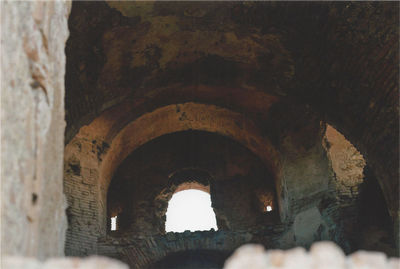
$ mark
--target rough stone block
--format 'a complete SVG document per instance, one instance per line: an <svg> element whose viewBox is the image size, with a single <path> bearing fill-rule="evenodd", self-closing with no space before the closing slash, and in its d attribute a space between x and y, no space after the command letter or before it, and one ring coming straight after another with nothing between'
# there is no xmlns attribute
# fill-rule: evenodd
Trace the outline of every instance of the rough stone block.
<svg viewBox="0 0 400 269"><path fill-rule="evenodd" d="M251 244L243 246L237 249L231 257L227 259L224 268L229 269L249 268L256 269L287 269L291 268L302 269L362 269L396 269L400 268L400 258L393 258L387 259L385 254L378 252L359 251L351 255L346 258L342 250L332 242L318 242L313 245L308 253L302 248L296 248L289 250L271 250L265 251L263 246Z"/></svg>
<svg viewBox="0 0 400 269"><path fill-rule="evenodd" d="M92 256L85 258L70 257L66 258L53 258L48 260L44 262L41 262L33 258L22 257L14 256L10 256L2 258L1 268L4 269L128 269L128 266L123 263L122 262L105 257L97 256Z"/></svg>
<svg viewBox="0 0 400 269"><path fill-rule="evenodd" d="M226 261L224 269L235 269L250 268L257 269L268 268L268 258L264 250L263 246L259 245L252 244L248 244L241 247Z"/></svg>

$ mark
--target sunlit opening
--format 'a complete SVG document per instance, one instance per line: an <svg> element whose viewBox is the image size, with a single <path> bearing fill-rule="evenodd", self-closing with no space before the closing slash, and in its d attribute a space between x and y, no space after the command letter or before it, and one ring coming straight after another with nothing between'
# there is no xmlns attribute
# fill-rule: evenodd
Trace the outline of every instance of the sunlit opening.
<svg viewBox="0 0 400 269"><path fill-rule="evenodd" d="M268 212L272 211L272 208L269 204L266 208L267 213Z"/></svg>
<svg viewBox="0 0 400 269"><path fill-rule="evenodd" d="M175 193L170 200L166 214L166 232L184 232L185 230L196 231L201 231L213 229L217 230L216 217L211 205L211 201L210 194L203 191L195 190L186 190Z"/></svg>
<svg viewBox="0 0 400 269"><path fill-rule="evenodd" d="M119 216L114 216L116 217L111 217L111 231L116 231L117 227L117 217Z"/></svg>

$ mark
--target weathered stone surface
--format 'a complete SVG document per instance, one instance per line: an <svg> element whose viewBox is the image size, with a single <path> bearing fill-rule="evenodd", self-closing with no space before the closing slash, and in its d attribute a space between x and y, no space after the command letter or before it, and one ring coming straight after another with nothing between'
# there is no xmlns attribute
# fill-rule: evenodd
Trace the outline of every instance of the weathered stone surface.
<svg viewBox="0 0 400 269"><path fill-rule="evenodd" d="M128 266L119 261L104 257L96 256L92 256L82 259L73 257L65 258L52 258L47 260L43 262L37 260L33 258L22 257L18 256L5 256L7 257L2 257L1 268L6 269L128 269Z"/></svg>
<svg viewBox="0 0 400 269"><path fill-rule="evenodd" d="M235 251L234 256L230 257L225 263L225 268L231 269L252 268L256 269L261 268L267 268L269 264L268 262L268 258L265 254L264 246L258 245L254 245L248 244L250 245L245 245L241 247Z"/></svg>
<svg viewBox="0 0 400 269"><path fill-rule="evenodd" d="M224 269L248 268L257 269L275 269L282 268L289 269L294 268L303 269L323 269L327 268L336 269L373 269L377 268L384 269L398 268L400 259L396 258L387 259L386 254L375 252L360 251L347 257L344 254L341 249L331 242L319 242L313 244L308 254L303 248L297 248L285 251L281 250L269 250L265 251L261 245L246 245L239 248L232 255L225 263Z"/></svg>
<svg viewBox="0 0 400 269"><path fill-rule="evenodd" d="M158 268L156 264L162 264L162 261L178 253L192 253L198 251L205 251L208 256L217 255L219 260L223 262L236 248L259 237L259 234L252 234L251 232L243 231L232 232L226 231L201 231L191 232L187 231L183 233L167 233L163 235L145 236L125 233L120 236L109 236L99 239L98 246L98 254L103 255L121 260L126 263L132 268ZM264 239L266 241L276 241L280 233L272 234ZM188 267L191 266L189 262Z"/></svg>
<svg viewBox="0 0 400 269"><path fill-rule="evenodd" d="M385 254L377 252L358 251L349 256L349 257L347 261L347 266L349 269L362 268L374 269L383 268L387 268L388 266L388 262Z"/></svg>
<svg viewBox="0 0 400 269"><path fill-rule="evenodd" d="M339 207L340 217L343 221L346 237L350 237L355 251L360 248L368 250L378 250L384 252L388 255L397 255L395 240L387 240L387 238L392 238L396 236L393 234L394 226L392 222L389 218L386 204L381 192L377 191L380 187L375 176L367 166L364 158L360 153L344 136L331 126L327 124L324 140L324 144L334 175L333 183L336 189L335 196Z"/></svg>
<svg viewBox="0 0 400 269"><path fill-rule="evenodd" d="M328 228L321 215L319 211L316 207L313 207L304 211L303 211L296 215L294 222L294 235L296 239L297 244L304 246L312 243L315 238L317 238L320 240L324 240L328 239L329 235L327 234Z"/></svg>
<svg viewBox="0 0 400 269"><path fill-rule="evenodd" d="M364 176L363 171L366 164L364 157L360 153L344 136L331 126L327 125L325 134L327 153L331 163L335 176L339 199L341 200L341 206L345 206L357 199L359 185L363 182Z"/></svg>
<svg viewBox="0 0 400 269"><path fill-rule="evenodd" d="M400 268L400 259L396 258L389 258L388 267L388 269L396 269Z"/></svg>
<svg viewBox="0 0 400 269"><path fill-rule="evenodd" d="M71 3L62 1L52 2L29 2L1 1L1 151L1 250L3 255L27 255L42 258L52 256L63 255L65 231L67 225L64 211L66 206L62 185L63 149L64 141L63 137L65 125L64 116L64 104L65 42L68 36L67 21Z"/></svg>
<svg viewBox="0 0 400 269"><path fill-rule="evenodd" d="M310 254L312 262L314 268L325 268L329 269L340 268L344 268L345 264L345 256L342 250L333 243L325 241L327 242L319 242L313 244L310 250Z"/></svg>

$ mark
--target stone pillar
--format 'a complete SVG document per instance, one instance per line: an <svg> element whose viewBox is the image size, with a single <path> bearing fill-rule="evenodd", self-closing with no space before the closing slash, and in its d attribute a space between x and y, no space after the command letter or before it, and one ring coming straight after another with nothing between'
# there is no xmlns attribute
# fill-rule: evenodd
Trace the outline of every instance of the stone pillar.
<svg viewBox="0 0 400 269"><path fill-rule="evenodd" d="M64 117L64 103L65 43L69 33L67 24L71 3L63 1L33 2L1 1L1 134L1 254L31 256L43 259L52 256L64 255L64 241L67 224L65 213L66 202L63 193L63 158L65 122Z"/></svg>

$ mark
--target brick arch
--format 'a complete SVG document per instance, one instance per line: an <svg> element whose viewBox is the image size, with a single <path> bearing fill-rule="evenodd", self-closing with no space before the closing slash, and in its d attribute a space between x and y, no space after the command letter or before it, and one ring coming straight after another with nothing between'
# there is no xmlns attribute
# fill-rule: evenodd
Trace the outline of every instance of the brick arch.
<svg viewBox="0 0 400 269"><path fill-rule="evenodd" d="M266 165L276 179L279 172L280 160L280 155L266 137L262 136L260 131L256 125L241 114L217 106L192 103L171 105L157 109L140 117L126 126L113 140L109 149L104 156L99 169L100 190L101 200L105 200L106 193L113 174L115 170L130 153L140 146L160 136L171 133L188 130L200 130L215 133L229 137L243 145L258 156ZM277 181L276 185L279 191L281 186Z"/></svg>
<svg viewBox="0 0 400 269"><path fill-rule="evenodd" d="M222 9L215 3L204 8L198 3L199 22L192 24L185 23L189 14L176 11L186 7L173 5L142 14L142 20L131 20L105 4L99 4L95 10L90 3L74 3L70 19L71 35L66 51L67 59L71 59L67 65L67 141L85 123L89 122L106 109L118 104L127 97L136 102L146 99L155 101L152 90L166 87L204 84L213 85L241 85L252 93L255 88L293 99L319 113L320 117L346 136L363 154L378 179L394 221L399 221L398 140L398 64L399 60L398 47L399 34L398 25L398 3L301 3L297 4L261 2L253 5L233 3ZM164 48L172 43L178 49L172 53L164 53L147 61L141 56L148 54L149 50L142 50L142 44L150 44L157 56L157 48ZM220 41L229 40L230 45L238 41L254 41L250 55L239 46L233 53L228 49L222 51ZM157 32L156 27L166 27L172 23L164 24L166 14L174 18L173 23L178 22L178 32L161 31ZM224 37L216 42L194 38L200 30L209 36ZM222 18L230 31L215 26ZM204 14L214 19L208 24L200 21ZM173 53L183 51L188 55L178 60ZM91 29L84 28L81 20L90 20ZM189 90L181 96L191 96L196 90ZM187 45L179 42L183 40L196 41ZM75 100L77 95L86 95L80 100ZM117 25L109 23L109 18L113 18ZM232 103L225 95L224 103ZM165 32L168 39L158 35ZM82 60L82 55L88 55L87 60ZM217 97L209 102L216 104ZM160 17L160 9L165 13ZM93 17L99 18L96 23ZM133 51L135 57L130 57ZM147 18L146 25L142 24Z"/></svg>
<svg viewBox="0 0 400 269"><path fill-rule="evenodd" d="M280 160L279 154L269 140L265 137L254 123L241 114L230 110L212 105L208 105L192 103L187 103L183 104L170 105L155 110L140 117L126 126L113 140L108 150L103 159L100 172L106 188L116 167L135 149L149 141L163 135L175 132L189 130L201 130L220 134L231 138L248 148L263 160L270 169L270 171L276 175Z"/></svg>
<svg viewBox="0 0 400 269"><path fill-rule="evenodd" d="M128 124L115 136L109 145L100 139L108 132L110 124L104 124L108 121L112 124L112 120L105 117L101 120L102 124L94 122L95 127L90 125L82 128L66 147L65 154L65 172L64 185L70 207L69 214L74 215L77 222L83 223L90 239L82 242L75 236L82 231L74 231L74 224L70 225L67 235L67 255L76 255L81 254L72 252L84 248L88 254L96 252L96 240L99 235L104 235L106 231L107 204L106 200L108 187L115 171L122 162L129 154L142 145L158 137L175 132L190 130L197 130L209 132L228 137L243 145L261 159L269 169L276 180L279 176L281 161L280 154L252 120L241 114L228 109L216 106L190 102L181 104L175 104L162 107L141 116ZM277 194L279 199L281 185L276 181ZM87 197L81 198L83 192Z"/></svg>

